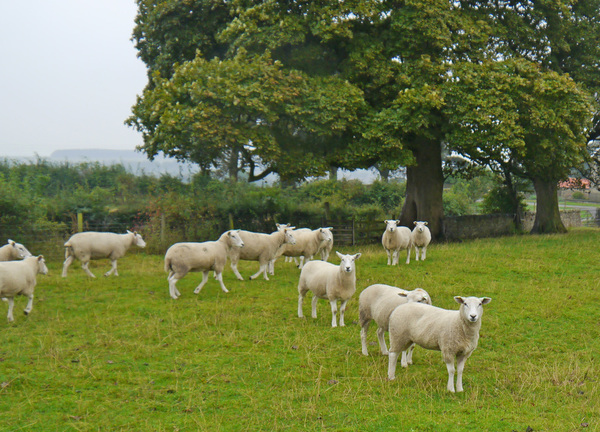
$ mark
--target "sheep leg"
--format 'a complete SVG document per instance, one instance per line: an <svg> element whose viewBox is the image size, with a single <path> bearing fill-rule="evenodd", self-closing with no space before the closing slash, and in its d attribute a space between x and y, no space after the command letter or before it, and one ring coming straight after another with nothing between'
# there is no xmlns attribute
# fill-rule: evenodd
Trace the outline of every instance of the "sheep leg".
<svg viewBox="0 0 600 432"><path fill-rule="evenodd" d="M337 301L335 300L330 301L330 302L332 314L332 327L337 327L337 322L336 318L337 312ZM340 320L340 325L342 325L342 323Z"/></svg>
<svg viewBox="0 0 600 432"><path fill-rule="evenodd" d="M298 269L302 269L305 263L305 258L304 256L300 256L299 259L299 264L297 265Z"/></svg>
<svg viewBox="0 0 600 432"><path fill-rule="evenodd" d="M115 276L118 276L117 265L117 260L111 260L111 269L103 275L105 276L109 276L114 273Z"/></svg>
<svg viewBox="0 0 600 432"><path fill-rule="evenodd" d="M25 309L24 310L24 314L27 315L31 312L33 305L34 294L32 294L28 296L29 300Z"/></svg>
<svg viewBox="0 0 600 432"><path fill-rule="evenodd" d="M303 312L302 308L304 297L306 294L306 292L303 292L299 291L298 304L298 316L299 318L303 318Z"/></svg>
<svg viewBox="0 0 600 432"><path fill-rule="evenodd" d="M220 284L221 288L223 291L223 292L227 293L229 292L225 286L222 279L222 273L218 273L216 277L216 280L218 280Z"/></svg>
<svg viewBox="0 0 600 432"><path fill-rule="evenodd" d="M458 392L462 392L463 390L462 378L465 365L468 356L464 355L460 356L457 356L457 372L456 391Z"/></svg>
<svg viewBox="0 0 600 432"><path fill-rule="evenodd" d="M74 257L72 256L68 256L64 262L63 266L62 275L63 278L67 277L67 270L74 260Z"/></svg>
<svg viewBox="0 0 600 432"><path fill-rule="evenodd" d="M383 328L379 327L377 330L377 335L381 352L382 355L389 355L389 351L388 351L385 339L385 331Z"/></svg>
<svg viewBox="0 0 600 432"><path fill-rule="evenodd" d="M422 248L421 255L421 259L423 262L426 258L426 251L427 247L426 246Z"/></svg>
<svg viewBox="0 0 600 432"><path fill-rule="evenodd" d="M270 260L268 264L268 272L270 275L274 275L274 268L275 260Z"/></svg>
<svg viewBox="0 0 600 432"><path fill-rule="evenodd" d="M83 269L89 277L95 278L95 275L90 271L88 267L89 265L89 261L86 262L81 264Z"/></svg>
<svg viewBox="0 0 600 432"><path fill-rule="evenodd" d="M394 250L392 254L392 265L397 265L399 260L399 250Z"/></svg>
<svg viewBox="0 0 600 432"><path fill-rule="evenodd" d="M390 250L386 250L388 259L387 260L387 265L391 265L392 259L391 251Z"/></svg>
<svg viewBox="0 0 600 432"><path fill-rule="evenodd" d="M419 261L420 248L419 247L415 247L415 260L418 261Z"/></svg>
<svg viewBox="0 0 600 432"><path fill-rule="evenodd" d="M13 314L14 302L14 298L10 297L7 299L8 303L8 314L7 316L8 322L12 322L14 321Z"/></svg>
<svg viewBox="0 0 600 432"><path fill-rule="evenodd" d="M413 343L408 349L406 353L406 361L408 365L409 365L413 364L412 357L413 352L414 350L415 344Z"/></svg>
<svg viewBox="0 0 600 432"><path fill-rule="evenodd" d="M370 323L370 319L362 325L360 334L361 338L362 352L363 355L368 356L367 339L367 334Z"/></svg>
<svg viewBox="0 0 600 432"><path fill-rule="evenodd" d="M258 272L251 276L250 275L250 280L256 279L262 273L265 280L269 280L268 276L267 275L267 271L268 263L262 264L261 262Z"/></svg>
<svg viewBox="0 0 600 432"><path fill-rule="evenodd" d="M339 324L341 327L345 326L344 317L344 315L346 307L348 300L345 300L341 302L340 309L340 315Z"/></svg>
<svg viewBox="0 0 600 432"><path fill-rule="evenodd" d="M199 294L201 290L206 283L208 279L209 271L203 271L202 274L202 280L200 284L198 285L194 291L195 294Z"/></svg>
<svg viewBox="0 0 600 432"><path fill-rule="evenodd" d="M395 378L395 374L397 363L399 353L397 352L389 352L388 369L388 379L390 380L394 380Z"/></svg>
<svg viewBox="0 0 600 432"><path fill-rule="evenodd" d="M232 270L236 277L240 280L244 280L240 273L239 272L237 268L237 262L233 262L233 260L230 265Z"/></svg>
<svg viewBox="0 0 600 432"><path fill-rule="evenodd" d="M180 294L177 289L175 284L180 279L175 278L173 274L171 274L168 279L169 287L169 292L172 299L176 299L178 298Z"/></svg>
<svg viewBox="0 0 600 432"><path fill-rule="evenodd" d="M406 264L409 264L410 262L411 248L410 245L407 249L407 255Z"/></svg>
<svg viewBox="0 0 600 432"><path fill-rule="evenodd" d="M446 364L448 372L448 380L447 387L448 391L452 392L453 393L455 392L454 381L454 376L456 371L454 363L454 357L445 355L444 360Z"/></svg>
<svg viewBox="0 0 600 432"><path fill-rule="evenodd" d="M317 318L317 306L318 298L315 296L314 295L311 302L312 310L312 318Z"/></svg>

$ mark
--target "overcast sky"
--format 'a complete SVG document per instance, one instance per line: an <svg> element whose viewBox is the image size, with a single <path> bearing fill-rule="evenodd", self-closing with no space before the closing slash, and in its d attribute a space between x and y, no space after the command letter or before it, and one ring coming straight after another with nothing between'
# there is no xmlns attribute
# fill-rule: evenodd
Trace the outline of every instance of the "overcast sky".
<svg viewBox="0 0 600 432"><path fill-rule="evenodd" d="M142 142L141 135L122 123L129 116L137 95L141 93L146 83L146 66L139 60L131 38L137 6L134 0L0 0L0 157L35 156L49 156L54 150L95 148L108 149L133 149Z"/></svg>

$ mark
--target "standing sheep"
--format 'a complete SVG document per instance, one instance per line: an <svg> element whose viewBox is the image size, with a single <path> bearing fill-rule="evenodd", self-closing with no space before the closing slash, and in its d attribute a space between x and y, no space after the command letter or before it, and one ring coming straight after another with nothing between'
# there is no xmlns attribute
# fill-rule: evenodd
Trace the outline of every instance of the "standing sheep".
<svg viewBox="0 0 600 432"><path fill-rule="evenodd" d="M398 356L402 352L401 367L408 367L408 361L406 351L412 344L416 344L426 349L441 351L449 375L447 389L451 392L455 392L454 379L455 371L457 374L456 391L463 392L462 377L465 364L467 359L477 347L484 305L490 302L492 298L462 297L458 296L453 298L461 305L459 310L448 310L420 303L407 303L396 308L390 316L389 324L390 340L390 347L388 371L388 379L395 379L395 372ZM457 365L455 370L455 358Z"/></svg>
<svg viewBox="0 0 600 432"><path fill-rule="evenodd" d="M387 254L387 265L397 265L399 261L399 253L401 249L407 249L407 257L406 264L410 264L411 240L411 230L407 227L397 225L401 222L398 220L385 220L386 228L382 236L382 244Z"/></svg>
<svg viewBox="0 0 600 432"><path fill-rule="evenodd" d="M1 247L0 248L0 261L6 261L19 260L28 257L32 256L25 246L21 244L9 239L7 244Z"/></svg>
<svg viewBox="0 0 600 432"><path fill-rule="evenodd" d="M421 251L421 260L424 261L426 257L426 253L427 247L431 240L431 234L429 228L427 227L428 223L421 221L415 221L414 224L415 226L411 234L411 243L415 250L416 260L419 261L419 251Z"/></svg>
<svg viewBox="0 0 600 432"><path fill-rule="evenodd" d="M334 241L333 237L333 233L331 231L334 227L325 227L321 228L324 232L325 237L322 241L319 247L318 253L320 253L322 261L327 261L333 246Z"/></svg>
<svg viewBox="0 0 600 432"><path fill-rule="evenodd" d="M309 290L313 292L312 305L312 317L317 319L317 301L319 298L329 300L332 312L332 327L336 327L337 300L341 300L339 325L344 327L344 314L347 303L356 290L356 282L355 261L361 256L361 252L354 255L346 255L336 252L341 261L339 266L323 261L310 261L303 268L301 272L298 287L299 296L298 301L298 317L303 318L302 304L305 296Z"/></svg>
<svg viewBox="0 0 600 432"><path fill-rule="evenodd" d="M0 262L0 296L7 299L8 303L8 313L7 317L9 322L14 321L13 315L14 299L15 295L22 295L27 296L29 300L24 311L26 315L30 313L33 306L34 290L37 281L36 277L38 273L46 275L48 272L43 255L27 257L21 261L12 261Z"/></svg>
<svg viewBox="0 0 600 432"><path fill-rule="evenodd" d="M298 268L302 269L305 263L313 259L313 256L320 252L321 246L331 240L331 233L328 228L319 228L314 230L306 229L300 229L294 231L295 244L284 244L281 248L282 255L288 257L300 257L300 262Z"/></svg>
<svg viewBox="0 0 600 432"><path fill-rule="evenodd" d="M189 272L196 272L201 271L203 274L202 282L198 285L194 291L195 295L199 293L208 280L209 271L214 270L216 281L219 281L222 290L226 293L228 292L222 279L222 273L229 255L230 255L233 248L242 248L244 245L238 230L224 232L217 241L177 243L169 247L165 255L165 271L168 272L168 280L170 296L175 300L180 296L180 292L177 290L176 283L181 279Z"/></svg>
<svg viewBox="0 0 600 432"><path fill-rule="evenodd" d="M123 257L128 249L133 245L143 248L146 244L139 233L128 231L126 234L119 234L103 232L83 232L74 234L65 244L65 261L63 265L62 277L67 277L67 270L74 260L76 258L81 261L83 270L91 277L96 277L88 268L90 260L109 258L113 267L103 276L108 276L113 273L118 277L117 264L117 259Z"/></svg>
<svg viewBox="0 0 600 432"><path fill-rule="evenodd" d="M276 224L277 228L276 232L270 234L249 232L241 230L239 233L241 238L244 243L244 247L240 249L237 248L231 251L231 267L234 273L239 280L244 280L236 267L240 259L254 261L259 261L260 266L259 271L250 277L250 280L257 278L262 273L265 280L269 280L267 273L269 269L269 263L274 259L279 248L285 243L295 244L295 239L292 232L294 228L288 225Z"/></svg>
<svg viewBox="0 0 600 432"><path fill-rule="evenodd" d="M367 332L372 319L378 326L377 335L382 356L383 355L388 355L388 351L385 340L385 333L389 327L389 319L390 315L397 306L410 302L416 302L425 303L431 305L431 298L425 289L419 288L409 291L388 285L382 284L374 284L364 289L359 296L359 320L361 328L361 335L362 353L368 356L367 341Z"/></svg>

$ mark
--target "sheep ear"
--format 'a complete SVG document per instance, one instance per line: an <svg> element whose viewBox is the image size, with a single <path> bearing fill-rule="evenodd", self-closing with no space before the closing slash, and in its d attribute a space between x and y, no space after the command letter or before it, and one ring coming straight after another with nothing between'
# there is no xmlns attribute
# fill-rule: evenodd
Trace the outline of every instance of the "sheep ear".
<svg viewBox="0 0 600 432"><path fill-rule="evenodd" d="M125 231L129 234L133 234L130 230L127 230Z"/></svg>
<svg viewBox="0 0 600 432"><path fill-rule="evenodd" d="M388 224L388 220L384 220L383 222L387 225Z"/></svg>
<svg viewBox="0 0 600 432"><path fill-rule="evenodd" d="M401 297L407 297L408 295L408 293L406 292L400 292L397 294Z"/></svg>
<svg viewBox="0 0 600 432"><path fill-rule="evenodd" d="M490 303L492 299L488 297L484 297L480 299L482 303L482 305L484 305Z"/></svg>
<svg viewBox="0 0 600 432"><path fill-rule="evenodd" d="M331 230L335 229L332 227L327 227L326 229Z"/></svg>
<svg viewBox="0 0 600 432"><path fill-rule="evenodd" d="M428 222L424 222L424 225L428 225Z"/></svg>
<svg viewBox="0 0 600 432"><path fill-rule="evenodd" d="M460 296L455 296L454 298L456 302L460 304L464 304L464 298Z"/></svg>
<svg viewBox="0 0 600 432"><path fill-rule="evenodd" d="M289 230L293 230L297 227L293 226L289 226L289 223L288 226Z"/></svg>
<svg viewBox="0 0 600 432"><path fill-rule="evenodd" d="M358 253L353 256L353 260L355 260L359 259L362 254L360 253Z"/></svg>
<svg viewBox="0 0 600 432"><path fill-rule="evenodd" d="M37 258L38 263L39 262L43 260L44 259L43 255L39 255Z"/></svg>
<svg viewBox="0 0 600 432"><path fill-rule="evenodd" d="M396 224L399 225L400 225L401 221L400 220L396 220Z"/></svg>
<svg viewBox="0 0 600 432"><path fill-rule="evenodd" d="M343 254L342 254L338 251L336 251L337 256L341 259L343 256Z"/></svg>
<svg viewBox="0 0 600 432"><path fill-rule="evenodd" d="M16 242L10 239L8 240L8 244L12 245L10 246L15 246L16 244Z"/></svg>
<svg viewBox="0 0 600 432"><path fill-rule="evenodd" d="M416 226L417 225L417 221L415 221L412 223Z"/></svg>

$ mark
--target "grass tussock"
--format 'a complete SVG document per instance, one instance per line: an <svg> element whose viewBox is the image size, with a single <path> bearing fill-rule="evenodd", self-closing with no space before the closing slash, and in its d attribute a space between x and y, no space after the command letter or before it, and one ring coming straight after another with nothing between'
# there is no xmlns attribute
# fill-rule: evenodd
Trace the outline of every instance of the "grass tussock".
<svg viewBox="0 0 600 432"><path fill-rule="evenodd" d="M317 320L310 319L310 298L304 304L305 319L297 318L297 283L299 272L291 263L278 262L272 280L238 281L227 266L223 279L231 292L225 295L212 278L199 295L192 294L201 277L192 273L177 284L183 296L177 301L170 300L161 256L131 254L119 261L120 277L89 279L77 264L70 267L68 279L60 278L61 261L49 262L50 275L39 276L33 312L27 317L20 314L27 299L17 299L14 324L0 319L0 429L36 431L63 430L240 431L376 431L383 430L420 431L595 431L600 430L600 393L598 358L600 351L600 285L598 255L599 229L577 229L566 235L509 237L452 244L435 244L429 247L426 261L387 267L384 250L377 246L346 248L345 253L364 252L357 264L358 291L373 283L385 283L407 288L424 287L438 306L455 309L454 295L492 296L493 300L485 309L479 347L467 362L464 378L465 393L451 394L446 391L447 373L439 352L415 349L415 364L406 370L399 368L396 381L387 381L387 357L379 355L374 326L369 330L370 356L361 355L356 294L346 310L346 327L332 329L329 305L320 300ZM255 272L258 263L240 262L240 272L246 277ZM91 269L98 275L110 268L107 261L92 262Z"/></svg>

